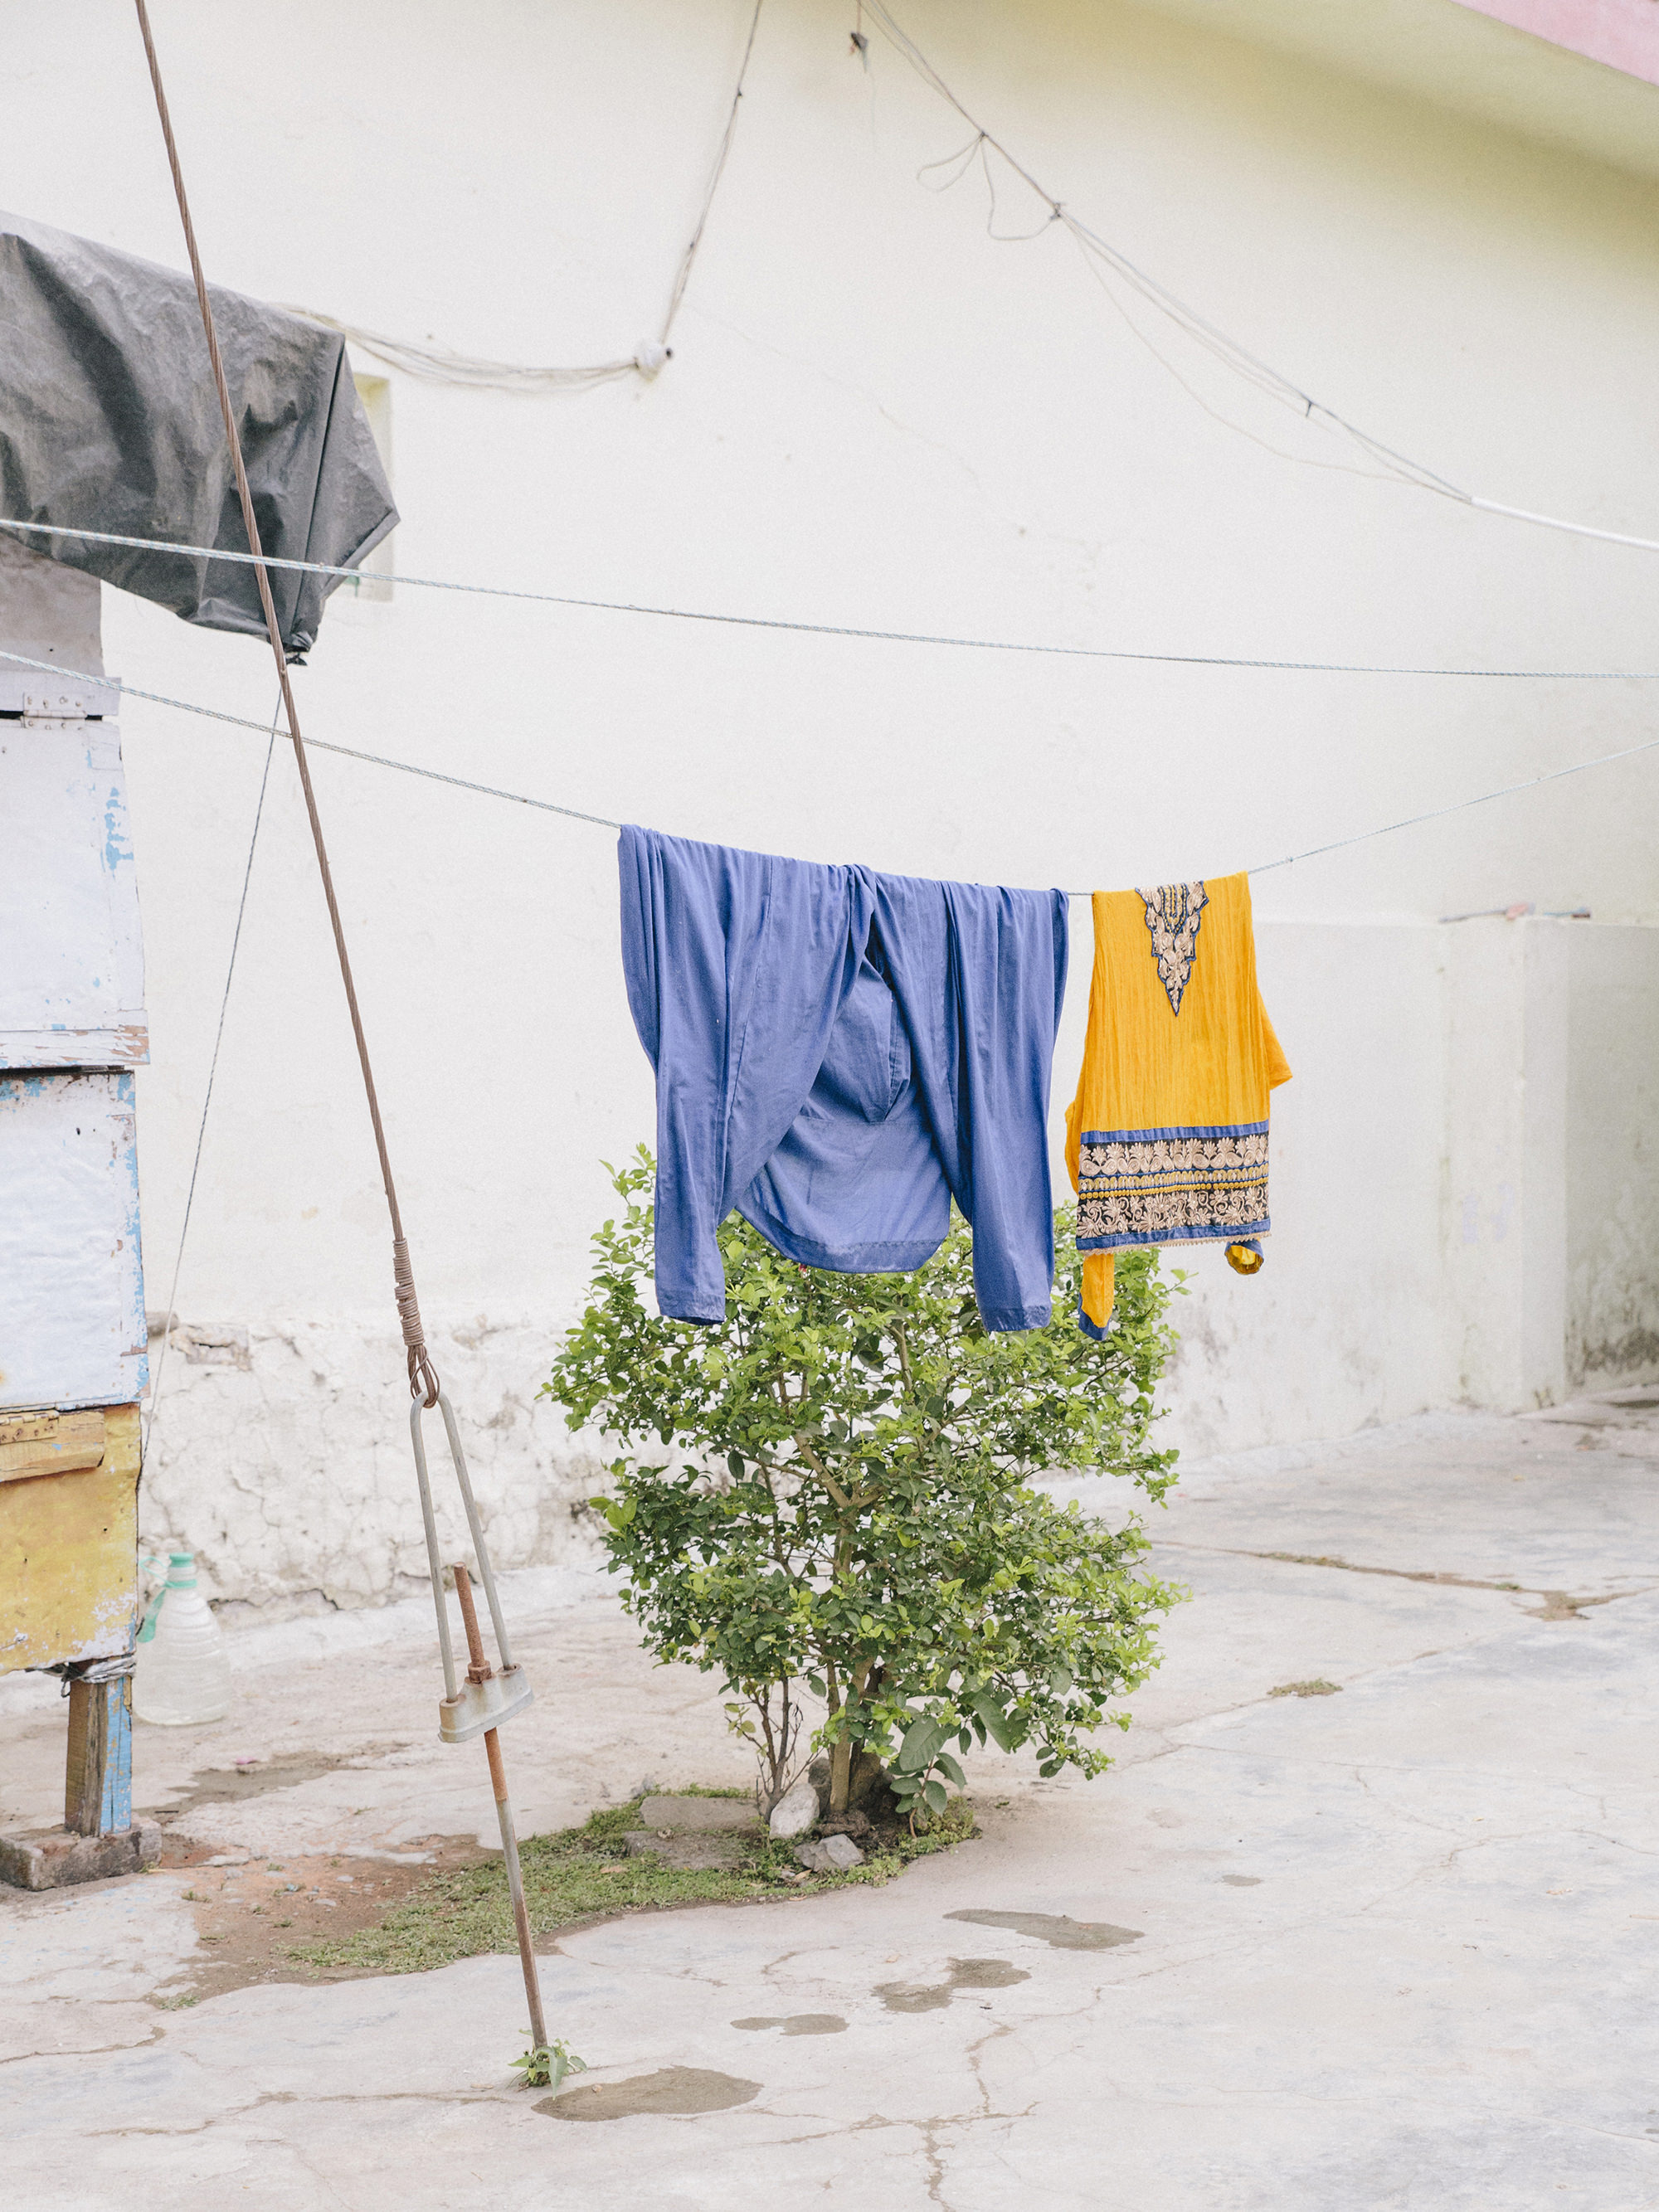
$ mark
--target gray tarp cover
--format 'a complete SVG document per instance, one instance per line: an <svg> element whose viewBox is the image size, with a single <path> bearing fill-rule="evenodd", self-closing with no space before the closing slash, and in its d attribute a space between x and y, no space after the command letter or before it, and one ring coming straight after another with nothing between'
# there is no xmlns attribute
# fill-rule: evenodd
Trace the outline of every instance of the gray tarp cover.
<svg viewBox="0 0 1659 2212"><path fill-rule="evenodd" d="M0 493L5 516L239 550L248 547L195 293L188 276L30 221L0 214ZM339 335L248 297L210 288L264 551L286 557L354 566L398 520L377 451L357 397ZM254 571L252 567L21 533L29 546L215 629L265 634ZM270 578L287 650L303 653L314 641L326 595L338 580L272 569Z"/></svg>

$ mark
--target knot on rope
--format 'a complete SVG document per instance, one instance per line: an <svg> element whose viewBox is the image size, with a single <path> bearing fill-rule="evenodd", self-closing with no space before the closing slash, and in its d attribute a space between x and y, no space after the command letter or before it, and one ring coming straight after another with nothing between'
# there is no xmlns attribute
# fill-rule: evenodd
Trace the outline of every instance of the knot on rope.
<svg viewBox="0 0 1659 2212"><path fill-rule="evenodd" d="M394 1239L394 1292L406 1352L408 1373L412 1397L422 1400L428 1411L438 1403L440 1381L427 1349L407 1240L400 1237Z"/></svg>

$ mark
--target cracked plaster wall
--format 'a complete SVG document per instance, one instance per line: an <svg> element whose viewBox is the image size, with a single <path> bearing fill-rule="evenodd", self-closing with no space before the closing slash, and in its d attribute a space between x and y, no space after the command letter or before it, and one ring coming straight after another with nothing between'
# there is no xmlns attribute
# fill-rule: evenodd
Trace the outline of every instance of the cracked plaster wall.
<svg viewBox="0 0 1659 2212"><path fill-rule="evenodd" d="M140 1547L154 1553L181 1542L197 1550L204 1586L214 1599L259 1606L351 1607L388 1601L428 1586L428 1565L412 1464L400 1342L394 1330L338 1317L325 1322L256 1322L246 1330L246 1361L192 1359L176 1340L167 1356L158 1421L141 1492ZM532 1327L479 1322L435 1335L432 1347L461 1424L468 1466L495 1566L578 1564L598 1557L587 1500L605 1478L596 1452L568 1438L562 1420L534 1399L545 1344ZM427 1447L444 1557L463 1557L470 1548L439 1414L427 1419Z"/></svg>

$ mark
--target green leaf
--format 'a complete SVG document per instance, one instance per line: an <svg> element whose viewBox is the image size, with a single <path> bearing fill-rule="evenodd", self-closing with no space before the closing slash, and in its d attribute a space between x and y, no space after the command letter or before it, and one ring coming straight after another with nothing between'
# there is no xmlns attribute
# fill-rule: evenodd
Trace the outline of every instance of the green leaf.
<svg viewBox="0 0 1659 2212"><path fill-rule="evenodd" d="M928 1780L924 1786L923 1794L926 1802L930 1809L936 1813L944 1813L948 1808L948 1796L944 1786L936 1781Z"/></svg>
<svg viewBox="0 0 1659 2212"><path fill-rule="evenodd" d="M912 1771L925 1771L933 1762L939 1745L944 1741L947 1732L942 1723L927 1717L916 1720L907 1731L901 1743L898 1757L900 1768Z"/></svg>
<svg viewBox="0 0 1659 2212"><path fill-rule="evenodd" d="M941 1752L936 1758L935 1765L952 1783L959 1789L966 1789L965 1773L957 1760L950 1754Z"/></svg>
<svg viewBox="0 0 1659 2212"><path fill-rule="evenodd" d="M1011 1752L1017 1747L1021 1735L1011 1724L1000 1701L988 1691L975 1698L974 1707L975 1713L990 1735L1003 1751Z"/></svg>

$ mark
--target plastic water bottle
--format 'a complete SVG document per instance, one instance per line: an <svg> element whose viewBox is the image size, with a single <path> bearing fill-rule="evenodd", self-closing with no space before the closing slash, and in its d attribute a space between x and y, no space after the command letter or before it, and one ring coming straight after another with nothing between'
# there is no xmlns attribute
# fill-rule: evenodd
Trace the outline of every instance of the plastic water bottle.
<svg viewBox="0 0 1659 2212"><path fill-rule="evenodd" d="M138 1635L131 1709L137 1718L148 1723L173 1726L199 1725L225 1718L230 1705L230 1674L222 1628L198 1589L192 1552L171 1551L167 1581L149 1608Z"/></svg>

